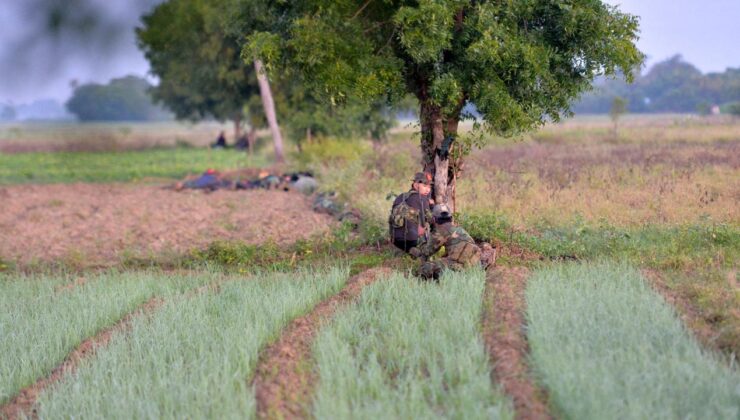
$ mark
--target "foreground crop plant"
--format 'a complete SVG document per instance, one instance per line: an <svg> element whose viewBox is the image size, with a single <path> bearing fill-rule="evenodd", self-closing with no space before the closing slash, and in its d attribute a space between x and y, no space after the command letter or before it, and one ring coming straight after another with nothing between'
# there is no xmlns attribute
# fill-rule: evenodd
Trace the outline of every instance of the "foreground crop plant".
<svg viewBox="0 0 740 420"><path fill-rule="evenodd" d="M629 79L643 56L634 45L638 30L638 19L598 0L518 0L506 1L421 0L417 2L359 0L353 1L316 0L296 2L252 0L232 0L236 25L246 39L245 51L264 59L268 66L299 74L330 103L343 103L354 97L369 101L383 98L393 105L410 92L419 100L423 169L434 174L434 196L436 203L448 203L454 212L455 183L464 155L475 145L481 144L484 133L513 134L538 127L548 119L557 120L570 113L570 103L589 87L595 76L622 73ZM482 118L472 134L458 139L458 122L473 118L467 104L473 104ZM447 137L456 139L449 154L439 152ZM257 19L250 11L260 11Z"/></svg>

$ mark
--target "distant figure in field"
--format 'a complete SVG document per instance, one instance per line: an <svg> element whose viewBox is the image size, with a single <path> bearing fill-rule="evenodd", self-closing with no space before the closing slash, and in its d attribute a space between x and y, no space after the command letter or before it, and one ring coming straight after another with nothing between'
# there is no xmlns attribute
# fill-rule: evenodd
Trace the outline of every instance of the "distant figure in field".
<svg viewBox="0 0 740 420"><path fill-rule="evenodd" d="M224 130L219 133L218 139L217 137L216 142L211 144L211 148L218 149L222 149L227 147L227 145Z"/></svg>
<svg viewBox="0 0 740 420"><path fill-rule="evenodd" d="M237 150L248 150L249 148L249 142L248 138L246 134L244 134L239 137L235 143L234 148Z"/></svg>

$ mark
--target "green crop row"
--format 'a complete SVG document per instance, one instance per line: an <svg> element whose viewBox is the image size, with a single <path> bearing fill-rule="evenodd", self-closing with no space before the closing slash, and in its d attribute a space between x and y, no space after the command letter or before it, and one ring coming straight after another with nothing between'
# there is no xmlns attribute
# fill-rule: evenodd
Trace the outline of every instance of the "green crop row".
<svg viewBox="0 0 740 420"><path fill-rule="evenodd" d="M356 419L401 418L415 419L426 418L513 418L511 406L491 382L487 356L479 332L485 274L479 270L463 273L448 273L439 284L419 282L397 274L368 286L362 293L360 301L336 316L333 322L319 334L313 348L320 380L314 402L313 413L316 418L351 418Z"/></svg>
<svg viewBox="0 0 740 420"><path fill-rule="evenodd" d="M269 163L265 156L250 156L243 152L236 151L187 148L172 148L140 151L106 152L76 152L42 153L0 154L0 184L27 183L105 182L137 181L148 178L180 178L188 174L198 174L209 168L224 170L248 167L263 166Z"/></svg>
<svg viewBox="0 0 740 420"><path fill-rule="evenodd" d="M169 276L133 272L124 274L107 273L90 277L85 283L75 284L61 278L45 277L12 277L0 274L0 403L6 402L20 390L46 375L86 338L111 325L151 297L179 291L189 288L207 279Z"/></svg>
<svg viewBox="0 0 740 420"><path fill-rule="evenodd" d="M586 419L590 418L609 419L661 419L688 418L737 419L740 414L740 373L701 348L678 319L674 310L646 284L638 271L626 265L600 263L596 264L561 264L535 272L530 280L526 293L529 344L535 371L548 391L554 411L563 418Z"/></svg>
<svg viewBox="0 0 740 420"><path fill-rule="evenodd" d="M284 326L294 318L306 312L321 300L338 291L346 281L348 270L335 268L327 271L299 271L288 274L280 273L258 274L249 280L224 282L218 291L172 299L150 317L140 317L135 320L129 333L116 335L107 347L99 351L94 358L79 368L75 376L44 393L38 403L39 418L220 418L250 418L255 416L255 400L249 381L262 348L277 337Z"/></svg>

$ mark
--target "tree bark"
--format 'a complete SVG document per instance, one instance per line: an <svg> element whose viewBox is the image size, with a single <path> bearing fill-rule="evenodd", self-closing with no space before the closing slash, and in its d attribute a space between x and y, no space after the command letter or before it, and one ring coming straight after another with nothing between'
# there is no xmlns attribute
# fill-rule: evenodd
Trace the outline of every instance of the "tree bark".
<svg viewBox="0 0 740 420"><path fill-rule="evenodd" d="M420 121L421 119L421 142L423 165L424 171L432 174L434 181L434 186L432 196L436 204L449 204L448 185L448 179L449 159L441 159L437 153L444 139L445 133L442 117L442 113L440 107L433 104L428 100L421 100Z"/></svg>
<svg viewBox="0 0 740 420"><path fill-rule="evenodd" d="M233 120L234 128L234 143L238 142L239 139L241 134L241 117L240 113L235 113Z"/></svg>
<svg viewBox="0 0 740 420"><path fill-rule="evenodd" d="M274 102L266 72L260 59L255 59L254 64L256 72L265 114L272 134L274 146L276 163L284 163L284 151L282 138L276 116Z"/></svg>
<svg viewBox="0 0 740 420"><path fill-rule="evenodd" d="M249 133L247 135L248 152L251 156L252 155L254 151L254 146L256 142L257 134L256 136L257 130L255 126L251 126L250 129Z"/></svg>
<svg viewBox="0 0 740 420"><path fill-rule="evenodd" d="M441 146L446 136L457 137L460 114L465 100L461 99L451 115L445 117L440 107L431 103L423 91L419 98L421 108L420 112L422 163L425 172L432 174L434 179L433 198L436 204L447 204L454 213L456 209L456 180L460 167L461 161L452 166L449 156L445 159L440 158L437 151Z"/></svg>

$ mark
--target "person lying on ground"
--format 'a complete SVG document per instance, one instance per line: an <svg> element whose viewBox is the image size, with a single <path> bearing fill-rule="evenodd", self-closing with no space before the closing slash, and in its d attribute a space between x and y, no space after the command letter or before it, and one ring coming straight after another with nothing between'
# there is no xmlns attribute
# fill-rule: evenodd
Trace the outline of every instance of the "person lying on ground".
<svg viewBox="0 0 740 420"><path fill-rule="evenodd" d="M222 175L217 171L213 169L207 169L203 174L196 178L179 182L175 186L175 190L190 189L200 189L209 191L213 191L217 189L230 189L234 187L234 183L230 180L224 179Z"/></svg>
<svg viewBox="0 0 740 420"><path fill-rule="evenodd" d="M446 269L461 270L481 264L486 269L491 263L490 259L495 257L495 252L491 255L488 251L493 249L487 243L485 259L481 258L482 252L473 239L462 227L453 224L452 215L447 206L443 204L433 206L434 229L428 240L417 247L412 248L408 253L422 260L417 274L421 277L427 279L438 279L441 273ZM430 259L440 251L444 246L444 252L440 259Z"/></svg>
<svg viewBox="0 0 740 420"><path fill-rule="evenodd" d="M389 227L391 239L394 245L405 252L420 244L428 234L429 224L433 218L430 209L431 200L430 196L432 185L432 177L429 173L419 172L413 177L411 190L398 196L394 201L389 219Z"/></svg>

